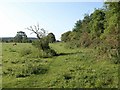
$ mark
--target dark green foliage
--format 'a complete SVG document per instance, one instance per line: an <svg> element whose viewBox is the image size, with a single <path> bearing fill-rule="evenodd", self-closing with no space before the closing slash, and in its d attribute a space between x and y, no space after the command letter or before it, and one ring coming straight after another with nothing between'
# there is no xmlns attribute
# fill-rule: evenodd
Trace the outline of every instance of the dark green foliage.
<svg viewBox="0 0 120 90"><path fill-rule="evenodd" d="M78 40L79 40L81 35L79 34L81 33L75 32L71 32L69 35L69 41Z"/></svg>
<svg viewBox="0 0 120 90"><path fill-rule="evenodd" d="M74 32L80 32L80 29L82 25L82 21L80 20L78 20L75 24L74 28L73 29Z"/></svg>
<svg viewBox="0 0 120 90"><path fill-rule="evenodd" d="M40 50L46 51L44 50L50 49L49 45L49 41L48 43L46 36L45 38L41 38L43 39L33 41L32 45L33 45Z"/></svg>
<svg viewBox="0 0 120 90"><path fill-rule="evenodd" d="M49 33L47 36L48 40L49 43L53 43L56 42L56 39L54 34L53 33Z"/></svg>
<svg viewBox="0 0 120 90"><path fill-rule="evenodd" d="M89 24L92 19L90 18L92 17L87 14L86 13L82 22L82 26L81 29L83 33L85 32L90 33L90 25Z"/></svg>
<svg viewBox="0 0 120 90"><path fill-rule="evenodd" d="M70 41L69 34L72 32L70 31L67 32L61 35L61 40L65 42Z"/></svg>
<svg viewBox="0 0 120 90"><path fill-rule="evenodd" d="M49 47L49 42L47 38L48 37L44 37L44 38L39 39L41 40L36 40L32 43L35 47L39 49L40 54L41 53L40 57L51 57L56 55L56 52L52 49Z"/></svg>
<svg viewBox="0 0 120 90"><path fill-rule="evenodd" d="M55 51L53 49L50 49L46 50L43 56L44 57L49 58L47 57L52 57L57 55Z"/></svg>
<svg viewBox="0 0 120 90"><path fill-rule="evenodd" d="M17 42L22 42L22 36L21 35L17 35L14 37L14 41Z"/></svg>
<svg viewBox="0 0 120 90"><path fill-rule="evenodd" d="M104 24L105 14L103 10L99 9L95 10L91 15L91 20L89 24L90 24L90 28L91 34L93 38L99 37L103 32L104 34Z"/></svg>
<svg viewBox="0 0 120 90"><path fill-rule="evenodd" d="M38 48L44 51L50 49L49 45L49 41L48 41L47 37L43 37L45 38L41 38L39 41L40 47Z"/></svg>
<svg viewBox="0 0 120 90"><path fill-rule="evenodd" d="M20 31L16 33L18 34L14 37L14 41L17 42L22 43L26 43L28 41L27 34L26 36L25 32Z"/></svg>

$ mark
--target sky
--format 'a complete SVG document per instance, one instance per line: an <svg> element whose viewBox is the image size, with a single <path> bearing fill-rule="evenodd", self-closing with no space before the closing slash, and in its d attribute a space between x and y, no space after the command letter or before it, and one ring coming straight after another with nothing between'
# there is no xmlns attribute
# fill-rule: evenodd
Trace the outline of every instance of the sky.
<svg viewBox="0 0 120 90"><path fill-rule="evenodd" d="M67 31L72 30L72 29L74 26L76 21L80 19L81 20L82 20L85 14L85 13L89 14L93 12L95 8L102 8L103 4L103 2L4 2L0 3L0 37L13 37L16 35L17 31L24 31L27 35L29 37L36 37L36 35L31 33L29 30L25 29L26 28L32 25L37 25L38 22L40 26L40 28L44 28L49 34L50 32L54 33L58 41L59 39L60 41L61 34L62 34Z"/></svg>

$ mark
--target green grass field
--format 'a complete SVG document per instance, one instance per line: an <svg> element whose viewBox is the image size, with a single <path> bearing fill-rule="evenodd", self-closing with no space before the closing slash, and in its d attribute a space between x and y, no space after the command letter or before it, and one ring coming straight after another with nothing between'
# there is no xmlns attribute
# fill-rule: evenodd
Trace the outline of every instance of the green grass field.
<svg viewBox="0 0 120 90"><path fill-rule="evenodd" d="M51 58L38 58L38 53L37 55L38 50L30 44L28 43L24 43L18 44L14 47L12 43L3 43L2 46L2 54L3 54L2 58L3 68L3 72L2 87L7 88L56 88L96 88L100 87L105 88L117 88L118 86L118 64L114 64L106 57L102 56L98 56L95 50L93 49L85 48L71 49L67 49L64 47L65 43L58 43L50 44L50 45L58 54L59 55ZM29 53L28 52L25 56L22 52L22 51L27 49Z"/></svg>

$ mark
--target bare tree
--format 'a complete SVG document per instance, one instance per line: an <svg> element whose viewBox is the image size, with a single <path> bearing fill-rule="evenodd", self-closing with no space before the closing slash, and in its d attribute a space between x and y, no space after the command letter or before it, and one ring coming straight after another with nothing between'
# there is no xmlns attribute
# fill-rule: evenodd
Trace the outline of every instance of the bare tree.
<svg viewBox="0 0 120 90"><path fill-rule="evenodd" d="M42 28L40 30L39 24L35 25L25 28L28 30L33 32L30 34L35 33L36 34L38 39L40 39L46 36L47 32L47 31Z"/></svg>
<svg viewBox="0 0 120 90"><path fill-rule="evenodd" d="M34 44L39 50L45 52L41 55L44 57L49 57L57 55L56 54L56 52L52 49L49 47L49 42L47 36L47 31L42 28L40 30L39 25L39 24L31 26L29 28L25 28L28 30L33 32L31 33L34 33L38 36L36 37L40 40L35 40L37 41L33 42L33 46ZM45 53L45 54L44 55L44 53Z"/></svg>

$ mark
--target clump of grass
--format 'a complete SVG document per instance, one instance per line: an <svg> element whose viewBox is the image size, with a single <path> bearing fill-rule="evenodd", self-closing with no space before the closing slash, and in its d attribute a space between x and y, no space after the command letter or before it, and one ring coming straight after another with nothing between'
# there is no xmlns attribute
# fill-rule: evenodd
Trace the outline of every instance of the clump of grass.
<svg viewBox="0 0 120 90"><path fill-rule="evenodd" d="M49 58L54 56L57 55L56 53L53 49L49 49L45 51L34 48L36 49L32 50L32 55L31 53L30 57L37 58Z"/></svg>
<svg viewBox="0 0 120 90"><path fill-rule="evenodd" d="M30 56L32 58L39 58L43 55L41 55L42 51L41 53L40 50L35 48L31 50L33 51L32 52Z"/></svg>
<svg viewBox="0 0 120 90"><path fill-rule="evenodd" d="M9 48L9 52L15 52L17 51L11 48Z"/></svg>
<svg viewBox="0 0 120 90"><path fill-rule="evenodd" d="M16 74L16 78L25 77L29 76L33 74L37 74L35 75L40 74L45 74L48 70L48 68L40 64L34 64L30 63L26 65L21 66L23 67L21 68L20 69Z"/></svg>
<svg viewBox="0 0 120 90"><path fill-rule="evenodd" d="M24 56L28 55L32 53L31 49L25 48L23 48L20 52L20 56Z"/></svg>

